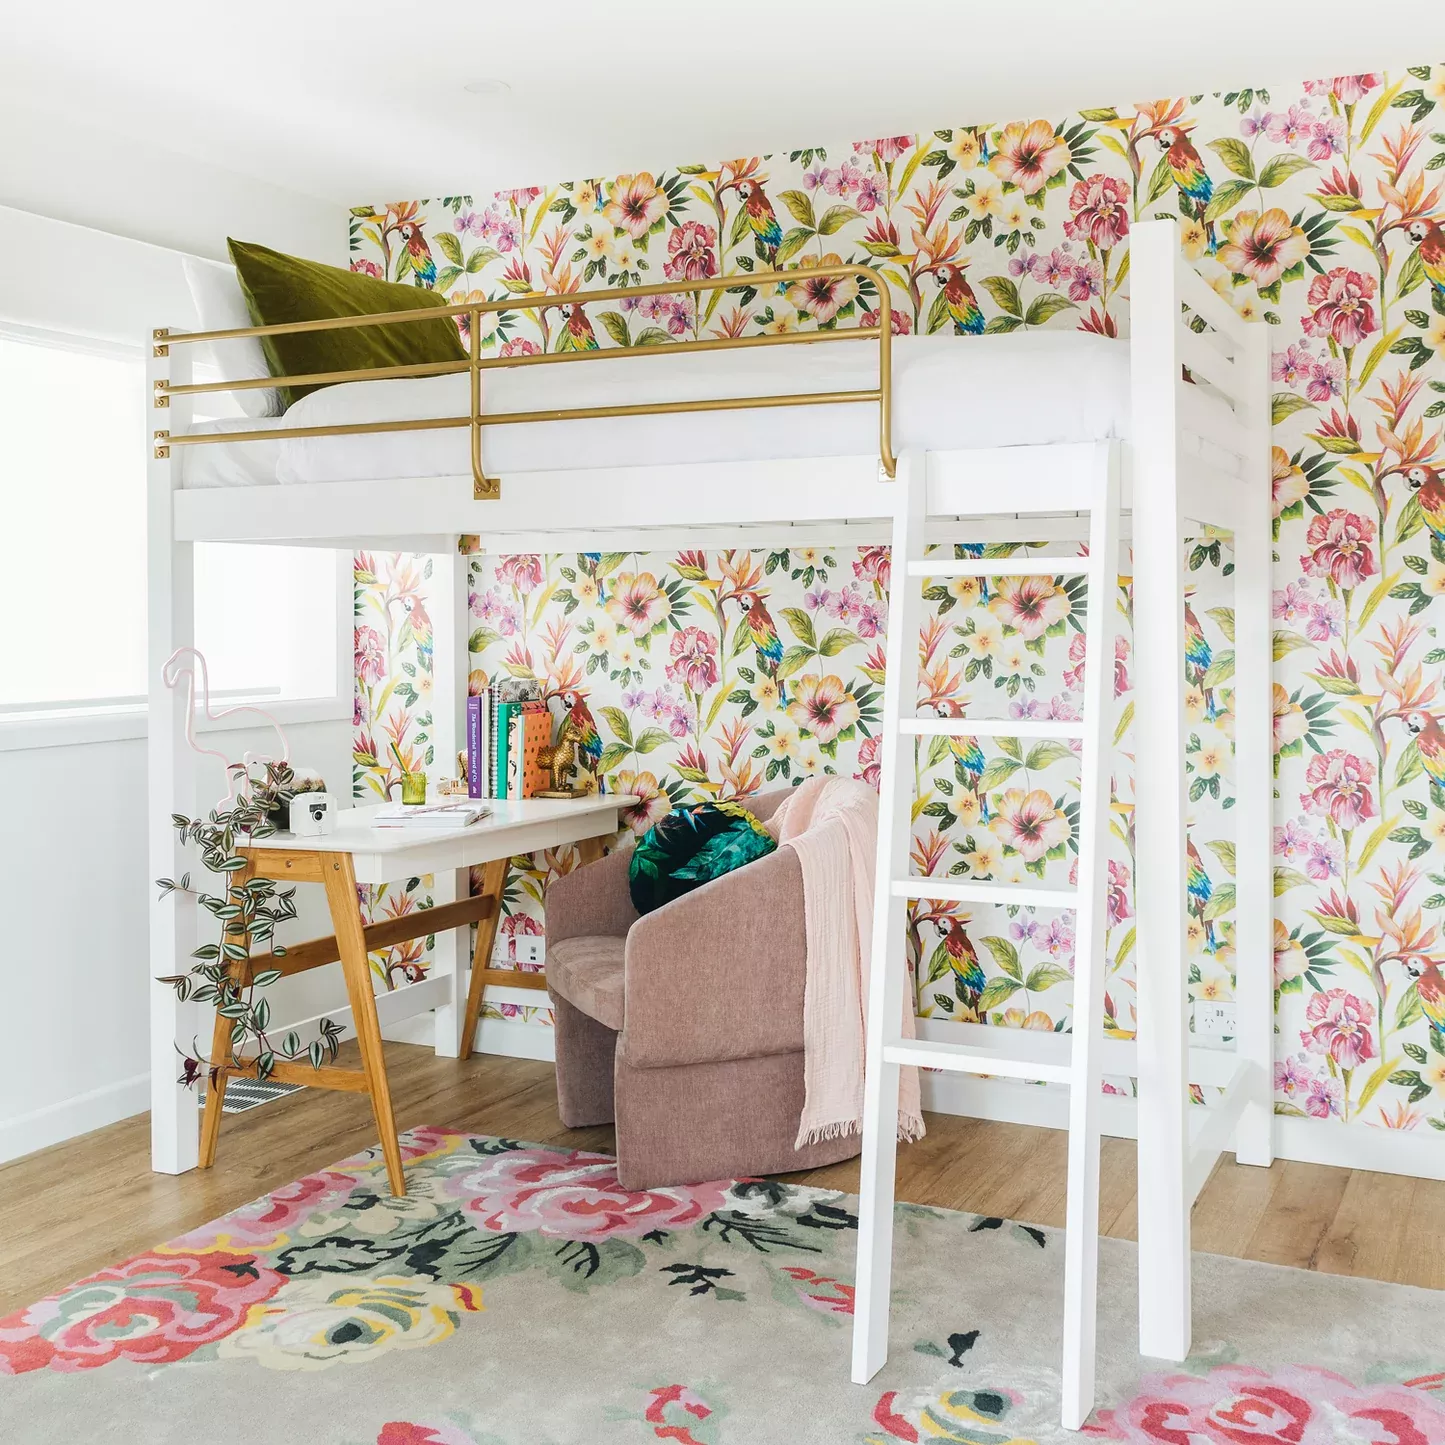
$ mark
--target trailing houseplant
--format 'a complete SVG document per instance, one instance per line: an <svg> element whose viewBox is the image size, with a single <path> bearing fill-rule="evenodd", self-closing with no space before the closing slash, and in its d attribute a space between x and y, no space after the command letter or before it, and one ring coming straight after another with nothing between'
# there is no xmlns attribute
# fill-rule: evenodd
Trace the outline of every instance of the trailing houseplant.
<svg viewBox="0 0 1445 1445"><path fill-rule="evenodd" d="M267 760L258 773L244 762L227 765L232 794L226 803L197 820L175 813L172 820L182 843L198 848L203 865L225 883L216 895L191 888L189 872L179 880L157 879L161 895L188 894L218 921L220 938L195 948L190 972L162 977L159 981L173 986L180 1000L214 1004L219 1016L231 1022L228 1059L205 1059L196 1040L183 1056L182 1082L192 1085L206 1072L214 1083L217 1069L245 1066L263 1080L272 1074L276 1060L307 1057L314 1069L336 1056L343 1026L327 1018L318 1024L321 1037L303 1048L299 1035L292 1030L276 1043L269 1037L270 1007L264 991L283 976L280 968L252 969L252 947L261 946L274 958L283 958L287 950L273 941L277 926L296 917L293 886L280 887L275 880L260 878L235 881L247 865L237 849L276 833L276 821L298 790L298 779L287 762Z"/></svg>

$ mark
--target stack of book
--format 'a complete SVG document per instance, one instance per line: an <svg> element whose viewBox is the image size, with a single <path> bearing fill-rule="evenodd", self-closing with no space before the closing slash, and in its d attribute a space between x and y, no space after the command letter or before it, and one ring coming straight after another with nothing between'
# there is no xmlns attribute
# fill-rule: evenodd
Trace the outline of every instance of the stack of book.
<svg viewBox="0 0 1445 1445"><path fill-rule="evenodd" d="M467 698L467 777L469 798L515 799L532 797L550 786L550 774L541 762L542 750L552 744L553 719L536 680L506 678L498 680L484 693Z"/></svg>
<svg viewBox="0 0 1445 1445"><path fill-rule="evenodd" d="M487 816L491 810L471 802L454 802L417 805L399 805L380 808L374 816L374 826L384 828L406 828L421 831L437 831L465 828Z"/></svg>

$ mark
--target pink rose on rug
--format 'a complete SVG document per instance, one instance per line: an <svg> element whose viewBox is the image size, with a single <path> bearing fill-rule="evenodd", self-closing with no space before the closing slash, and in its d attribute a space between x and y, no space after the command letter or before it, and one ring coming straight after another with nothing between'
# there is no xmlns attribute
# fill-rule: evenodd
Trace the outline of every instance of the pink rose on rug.
<svg viewBox="0 0 1445 1445"><path fill-rule="evenodd" d="M337 1208L357 1188L356 1176L335 1171L323 1171L282 1187L169 1243L164 1250L176 1249L184 1253L199 1253L238 1246L247 1249L269 1248L279 1243L284 1233L315 1212Z"/></svg>
<svg viewBox="0 0 1445 1445"><path fill-rule="evenodd" d="M121 1358L148 1364L170 1363L238 1329L251 1306L271 1298L286 1281L282 1274L258 1264L252 1256L218 1251L198 1256L146 1254L100 1272L0 1322L0 1374L46 1368L69 1371L93 1368Z"/></svg>
<svg viewBox="0 0 1445 1445"><path fill-rule="evenodd" d="M1428 1395L1404 1386L1356 1387L1346 1378L1312 1366L1288 1366L1274 1373L1244 1366L1220 1366L1201 1377L1181 1375L1148 1379L1148 1388L1122 1409L1099 1411L1099 1423L1088 1432L1107 1439L1165 1445L1186 1441L1217 1442L1221 1445L1332 1445L1343 1438L1372 1445L1427 1445L1445 1438L1445 1409Z"/></svg>
<svg viewBox="0 0 1445 1445"><path fill-rule="evenodd" d="M463 1208L476 1226L498 1232L535 1232L570 1239L598 1239L616 1236L639 1236L657 1229L678 1230L691 1228L726 1203L728 1181L641 1191L627 1191L618 1184L615 1160L598 1154L541 1150L514 1150L479 1159L476 1168L451 1178L448 1189L464 1199Z"/></svg>

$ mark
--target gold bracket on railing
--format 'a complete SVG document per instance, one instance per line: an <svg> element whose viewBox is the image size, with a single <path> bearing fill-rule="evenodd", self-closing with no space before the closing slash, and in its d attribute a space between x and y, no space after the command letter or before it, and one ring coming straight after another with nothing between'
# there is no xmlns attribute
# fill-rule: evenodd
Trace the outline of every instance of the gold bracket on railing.
<svg viewBox="0 0 1445 1445"><path fill-rule="evenodd" d="M169 406L169 396L166 383L158 379L154 384L153 406L157 408L165 408Z"/></svg>
<svg viewBox="0 0 1445 1445"><path fill-rule="evenodd" d="M167 430L158 430L153 433L154 441L154 459L161 460L169 458L170 454L169 439L171 433Z"/></svg>
<svg viewBox="0 0 1445 1445"><path fill-rule="evenodd" d="M169 355L169 346L165 343L170 335L169 328L155 328L153 332L153 357L164 357Z"/></svg>
<svg viewBox="0 0 1445 1445"><path fill-rule="evenodd" d="M481 447L482 412L481 365L480 346L481 310L473 310L469 315L469 372L470 394L469 423L470 459L474 482L473 497L476 501L499 500L501 495L500 478L488 478L484 472Z"/></svg>

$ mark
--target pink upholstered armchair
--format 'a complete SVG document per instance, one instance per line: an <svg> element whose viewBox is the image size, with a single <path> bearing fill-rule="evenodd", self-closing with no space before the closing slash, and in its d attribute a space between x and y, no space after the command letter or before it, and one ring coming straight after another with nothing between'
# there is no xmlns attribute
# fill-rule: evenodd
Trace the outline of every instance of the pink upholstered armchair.
<svg viewBox="0 0 1445 1445"><path fill-rule="evenodd" d="M639 918L628 890L628 852L618 852L555 881L546 904L547 979L556 1021L556 1066L561 1119L570 1128L615 1121L620 1183L633 1189L812 1168L859 1154L857 1135L793 1149L804 1099L803 1030L805 935L801 868L792 849L782 848ZM783 790L755 799L749 806L765 820L788 794Z"/></svg>

